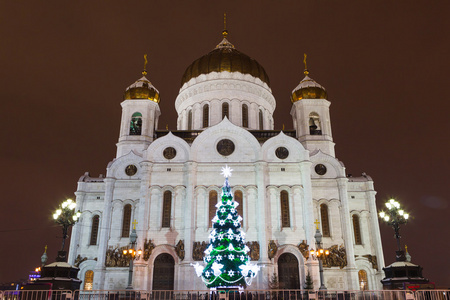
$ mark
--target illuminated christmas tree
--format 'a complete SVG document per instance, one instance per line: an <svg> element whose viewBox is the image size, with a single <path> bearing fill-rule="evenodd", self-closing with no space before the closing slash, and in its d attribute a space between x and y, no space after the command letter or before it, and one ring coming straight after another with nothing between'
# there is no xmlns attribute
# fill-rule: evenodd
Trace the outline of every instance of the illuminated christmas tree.
<svg viewBox="0 0 450 300"><path fill-rule="evenodd" d="M217 204L216 216L212 219L213 225L213 229L210 234L209 239L210 243L208 248L205 251L204 259L203 260L206 266L202 266L198 263L194 265L197 275L202 278L208 288L229 287L245 287L249 285L259 270L258 266L250 263L250 259L247 254L250 250L245 244L245 233L240 230L241 226L242 217L238 215L236 207L240 204L233 200L228 180L231 175L232 170L227 166L221 170L225 178L225 182L222 188L222 195L221 199Z"/></svg>

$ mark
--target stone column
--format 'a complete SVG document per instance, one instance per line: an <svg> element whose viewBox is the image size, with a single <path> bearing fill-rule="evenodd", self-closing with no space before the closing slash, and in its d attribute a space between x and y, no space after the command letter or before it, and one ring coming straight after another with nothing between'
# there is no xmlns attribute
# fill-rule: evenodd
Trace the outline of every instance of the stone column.
<svg viewBox="0 0 450 300"><path fill-rule="evenodd" d="M311 172L311 166L312 164L309 160L300 162L301 177L303 188L303 227L305 231L305 235L307 243L310 247L314 247L315 243L314 235L315 231L314 216L314 212L312 195Z"/></svg>
<svg viewBox="0 0 450 300"><path fill-rule="evenodd" d="M238 100L231 100L230 103L229 111L230 121L237 126L242 126L242 115L241 102Z"/></svg>
<svg viewBox="0 0 450 300"><path fill-rule="evenodd" d="M207 219L209 219L209 210L208 212L209 205L209 201L207 200L206 193L206 189L202 186L200 186L196 188L196 192L194 192L194 197L193 202L196 208L195 207L194 220L196 225L196 229L200 229L200 232L206 232L208 231L209 223L212 221Z"/></svg>
<svg viewBox="0 0 450 300"><path fill-rule="evenodd" d="M181 236L184 241L185 257L183 261L180 260L178 276L174 279L179 281L178 289L182 290L183 289L187 290L190 289L189 282L191 282L192 276L196 276L193 269L190 265L193 261L192 257L193 243L195 236L195 220L192 216L196 208L195 197L195 187L197 184L197 163L190 161L185 164L184 180L186 189L181 190L177 188L177 194L180 198L180 205L179 209L182 209L184 228L179 231L183 233Z"/></svg>
<svg viewBox="0 0 450 300"><path fill-rule="evenodd" d="M174 188L173 203L173 209L174 213L173 228L176 231L181 231L188 227L192 229L195 224L193 221L193 226L189 226L186 222L189 222L189 220L186 220L185 212L187 208L191 212L195 209L191 207L191 203L186 203L186 199L185 188L184 186L177 186ZM191 214L189 216L190 220L194 221Z"/></svg>
<svg viewBox="0 0 450 300"><path fill-rule="evenodd" d="M111 219L112 204L114 193L114 189L116 178L108 177L104 179L105 185L105 195L104 204L101 221L99 233L99 241L98 252L97 256L98 258L95 270L94 283L94 289L102 290L105 289L104 282L105 284L105 271L106 273L105 262L106 251L108 248L108 242L110 233Z"/></svg>
<svg viewBox="0 0 450 300"><path fill-rule="evenodd" d="M269 266L272 264L268 256L268 233L270 230L270 217L268 211L269 202L266 191L267 181L267 163L259 161L255 165L255 175L257 190L257 204L255 213L257 217L256 222L256 227L258 232L257 237L260 244L260 259L258 264L261 268L260 273L256 277L256 289L262 289L267 288L267 282Z"/></svg>
<svg viewBox="0 0 450 300"><path fill-rule="evenodd" d="M138 208L137 213L135 211L135 215L138 222L137 227L137 236L136 250L140 249L143 250L144 248L144 241L147 236L148 226L149 226L150 196L149 188L150 182L150 176L152 165L149 161L145 161L140 164L141 170L141 177L140 196ZM144 261L142 255L141 255L140 259L135 261L134 266L134 271L133 286L135 290L145 290L147 287L147 271L148 263Z"/></svg>
<svg viewBox="0 0 450 300"><path fill-rule="evenodd" d="M358 290L358 282L357 271L355 261L353 236L351 227L352 222L351 222L349 205L348 200L347 184L348 180L347 178L338 178L337 180L341 205L341 222L343 229L343 237L344 239L347 257L347 269L349 273L348 276L348 290Z"/></svg>
<svg viewBox="0 0 450 300"><path fill-rule="evenodd" d="M290 202L291 214L292 215L291 222L291 226L294 231L297 231L297 235L300 233L304 233L303 214L302 215L303 210L302 205L303 202L301 188L300 186L294 186L292 189L292 202Z"/></svg>
<svg viewBox="0 0 450 300"><path fill-rule="evenodd" d="M84 221L85 223L85 216L82 214L80 219L79 220L72 228L69 251L68 256L68 263L72 265L73 265L76 258L78 254L78 250L80 242L80 234L82 231L82 226ZM76 207L75 211L79 210L83 213L83 206L84 202L85 192L77 192L79 191L75 192L76 200Z"/></svg>
<svg viewBox="0 0 450 300"><path fill-rule="evenodd" d="M268 186L267 189L266 196L268 199L268 208L266 212L267 216L266 224L268 239L271 239L274 231L279 232L281 228L280 223L281 223L280 216L280 199L279 194L275 186Z"/></svg>
<svg viewBox="0 0 450 300"><path fill-rule="evenodd" d="M258 191L256 187L254 186L250 186L247 190L247 212L251 212L246 214L248 219L247 222L248 227L246 232L252 234L256 234L257 230L257 215L253 213L252 212L256 211L258 203L257 193Z"/></svg>
<svg viewBox="0 0 450 300"><path fill-rule="evenodd" d="M150 217L149 222L149 231L154 232L161 229L162 215L162 195L161 191L159 187L151 187L150 190L150 208L149 213Z"/></svg>
<svg viewBox="0 0 450 300"><path fill-rule="evenodd" d="M378 219L378 215L376 205L376 201L375 197L376 193L372 186L371 190L366 192L367 197L369 206L370 221L370 225L369 230L372 234L370 237L372 246L375 250L376 256L377 256L378 270L377 274L383 277L384 273L382 270L385 265L380 232Z"/></svg>

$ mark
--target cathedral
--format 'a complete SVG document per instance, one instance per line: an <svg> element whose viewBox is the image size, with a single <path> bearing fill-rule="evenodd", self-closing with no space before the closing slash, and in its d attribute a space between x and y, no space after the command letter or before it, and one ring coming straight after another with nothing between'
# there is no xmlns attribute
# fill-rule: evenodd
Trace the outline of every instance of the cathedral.
<svg viewBox="0 0 450 300"><path fill-rule="evenodd" d="M196 60L185 69L175 106L178 116L176 130L158 130L160 93L150 82L144 67L143 76L124 91L121 120L116 156L106 167L106 176L92 177L87 172L79 178L76 194L77 209L82 212L80 220L73 228L68 261L80 268L79 276L84 290L111 290L126 289L128 282L130 259L124 252L132 247L137 251L132 266L132 285L135 290L206 290L205 284L196 276L192 264L201 263L208 244L217 202L221 199L222 177L219 170L226 165L235 170L229 180L233 197L239 204L236 209L242 218L241 229L245 234L250 260L261 268L248 289L268 289L274 285L286 289L304 289L308 277L317 289L321 285L319 259L313 250L318 250L315 235L320 232L322 239L321 248L328 254L320 256L323 267L323 283L328 290L381 290L384 262L375 199L374 182L364 172L361 177L347 176L343 163L336 158L330 116L330 102L325 88L311 78L305 64L304 77L291 93L293 130L275 131L273 115L276 105L265 70L257 61L239 51L230 43L224 29L222 41L210 52ZM136 243L131 245L131 237L137 236Z"/></svg>

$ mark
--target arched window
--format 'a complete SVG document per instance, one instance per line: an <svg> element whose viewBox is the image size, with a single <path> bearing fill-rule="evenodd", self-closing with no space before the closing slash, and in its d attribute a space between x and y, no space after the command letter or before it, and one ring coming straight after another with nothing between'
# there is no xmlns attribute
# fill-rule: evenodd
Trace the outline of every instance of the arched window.
<svg viewBox="0 0 450 300"><path fill-rule="evenodd" d="M208 127L209 125L209 104L208 106L207 104L203 106L203 127Z"/></svg>
<svg viewBox="0 0 450 300"><path fill-rule="evenodd" d="M97 245L97 241L99 225L99 215L95 215L92 219L91 233L90 240L90 245Z"/></svg>
<svg viewBox="0 0 450 300"><path fill-rule="evenodd" d="M289 202L289 195L287 191L283 190L280 194L281 210L281 221L282 227L290 227L290 221Z"/></svg>
<svg viewBox="0 0 450 300"><path fill-rule="evenodd" d="M236 207L238 215L242 217L243 219L243 195L242 191L238 190L234 192L234 200L240 204ZM243 223L240 224L243 225Z"/></svg>
<svg viewBox="0 0 450 300"><path fill-rule="evenodd" d="M259 112L259 130L263 130L263 112L261 109Z"/></svg>
<svg viewBox="0 0 450 300"><path fill-rule="evenodd" d="M248 106L245 104L243 104L242 107L242 126L244 127L248 127Z"/></svg>
<svg viewBox="0 0 450 300"><path fill-rule="evenodd" d="M328 218L328 206L325 204L321 204L320 207L321 220L322 230L322 235L325 237L330 237L329 216Z"/></svg>
<svg viewBox="0 0 450 300"><path fill-rule="evenodd" d="M192 110L189 110L188 115L188 130L192 130Z"/></svg>
<svg viewBox="0 0 450 300"><path fill-rule="evenodd" d="M130 129L129 134L132 135L141 135L142 123L142 114L138 112L137 112L133 114L130 123Z"/></svg>
<svg viewBox="0 0 450 300"><path fill-rule="evenodd" d="M93 288L93 282L94 272L92 270L88 270L85 272L84 285L84 290L92 290Z"/></svg>
<svg viewBox="0 0 450 300"><path fill-rule="evenodd" d="M165 191L163 195L163 204L162 221L162 225L160 225L164 228L169 228L170 226L171 208L172 196L172 192L170 191Z"/></svg>
<svg viewBox="0 0 450 300"><path fill-rule="evenodd" d="M222 105L222 119L226 116L229 120L229 104L226 102L225 101Z"/></svg>
<svg viewBox="0 0 450 300"><path fill-rule="evenodd" d="M322 135L321 125L320 118L318 114L314 112L311 112L309 116L309 123L310 135Z"/></svg>
<svg viewBox="0 0 450 300"><path fill-rule="evenodd" d="M358 215L354 214L352 217L354 233L355 240L355 244L357 245L361 245L362 243L361 235L359 218Z"/></svg>
<svg viewBox="0 0 450 300"><path fill-rule="evenodd" d="M130 232L131 214L131 204L124 205L123 214L122 235L120 236L125 237L129 237Z"/></svg>
<svg viewBox="0 0 450 300"><path fill-rule="evenodd" d="M214 217L216 214L216 205L218 201L218 195L216 191L213 190L209 192L209 226L212 227L212 223L211 221Z"/></svg>
<svg viewBox="0 0 450 300"><path fill-rule="evenodd" d="M359 270L358 275L359 280L360 290L367 290L369 289L367 275L366 271L363 270Z"/></svg>

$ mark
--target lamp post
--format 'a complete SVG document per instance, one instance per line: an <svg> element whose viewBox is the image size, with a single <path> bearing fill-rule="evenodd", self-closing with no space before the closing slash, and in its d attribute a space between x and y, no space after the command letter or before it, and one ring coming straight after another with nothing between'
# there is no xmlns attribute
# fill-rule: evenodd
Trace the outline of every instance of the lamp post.
<svg viewBox="0 0 450 300"><path fill-rule="evenodd" d="M317 219L315 223L316 225L316 232L314 236L315 237L316 247L316 251L312 250L310 250L311 255L316 256L319 262L320 283L320 287L319 290L325 290L327 289L324 283L323 272L323 266L322 261L323 257L329 255L329 250L327 250L323 249L322 244L322 235L320 231L319 230L319 225L320 223Z"/></svg>
<svg viewBox="0 0 450 300"><path fill-rule="evenodd" d="M387 224L393 228L395 233L394 237L396 238L397 242L398 249L396 252L396 261L405 261L405 256L400 244L400 239L401 237L399 232L401 224L406 224L409 217L409 214L404 211L400 206L400 203L394 199L390 199L385 205L388 211L380 211L379 214L380 218L384 220Z"/></svg>
<svg viewBox="0 0 450 300"><path fill-rule="evenodd" d="M135 227L137 223L135 219L133 223L132 221L133 226L132 233L131 231L130 238L130 246L128 249L124 249L123 252L124 255L129 257L129 270L127 290L133 290L132 282L133 272L133 263L136 256L137 254L138 258L142 254L142 250L140 248L136 253L135 247L137 238L136 227Z"/></svg>
<svg viewBox="0 0 450 300"><path fill-rule="evenodd" d="M66 257L66 253L64 250L65 245L65 241L68 237L68 229L72 226L78 221L81 214L80 211L75 212L76 204L73 200L68 199L62 203L58 209L54 212L53 217L54 221L62 227L63 234L62 241L62 246L60 251L58 251L58 256L56 261L62 262L66 262L67 258Z"/></svg>

